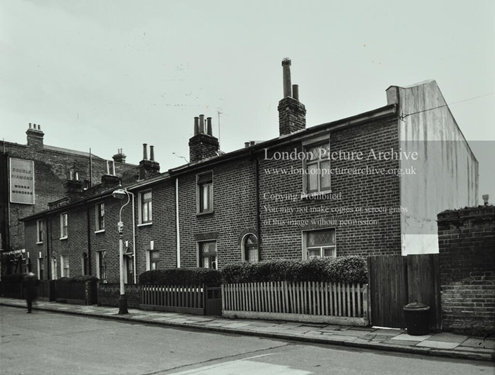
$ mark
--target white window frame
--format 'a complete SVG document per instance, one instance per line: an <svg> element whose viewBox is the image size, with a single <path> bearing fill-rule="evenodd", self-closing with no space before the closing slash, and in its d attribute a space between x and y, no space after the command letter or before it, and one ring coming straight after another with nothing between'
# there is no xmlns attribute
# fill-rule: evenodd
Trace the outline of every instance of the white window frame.
<svg viewBox="0 0 495 375"><path fill-rule="evenodd" d="M60 214L60 240L63 240L68 238L68 213L66 212ZM65 235L64 232L64 225L65 227ZM65 218L65 224L64 221L64 216Z"/></svg>
<svg viewBox="0 0 495 375"><path fill-rule="evenodd" d="M69 256L67 255L61 255L60 257L60 261L61 277L70 277L70 267ZM67 264L67 268L66 266Z"/></svg>
<svg viewBox="0 0 495 375"><path fill-rule="evenodd" d="M143 191L138 193L138 222L139 222L138 226L142 226L151 225L153 221L152 209L153 193L151 189L149 190ZM149 204L148 211L149 220L145 221L143 219L143 203L144 195L148 193L152 194L151 195L151 198L145 203Z"/></svg>
<svg viewBox="0 0 495 375"><path fill-rule="evenodd" d="M241 246L241 261L251 263L258 263L260 260L260 253L259 240L257 235L251 232L246 234L242 237ZM248 258L248 255L246 251L246 241L249 236L253 236L256 238L257 242L257 261L255 262L250 262Z"/></svg>
<svg viewBox="0 0 495 375"><path fill-rule="evenodd" d="M51 278L52 280L56 280L58 277L57 272L58 268L57 263L57 258L55 257L53 257L51 261Z"/></svg>
<svg viewBox="0 0 495 375"><path fill-rule="evenodd" d="M331 177L330 173L331 167L331 163L330 152L331 154L330 134L326 134L321 136L312 138L304 141L302 143L304 153L307 153L308 149L319 146L328 144L329 149L330 151L328 156L314 160L309 161L304 158L302 162L303 174L302 185L303 197L307 196L311 196L332 193L331 184ZM317 180L318 187L316 191L309 191L309 180L308 182L310 176L307 172L308 165L312 165L316 163L318 167L317 169L320 173ZM321 162L329 162L327 173L330 179L330 186L327 188L321 188L321 170L326 169L321 167Z"/></svg>
<svg viewBox="0 0 495 375"><path fill-rule="evenodd" d="M302 260L309 260L314 258L318 258L322 259L327 258L335 258L337 255L337 235L336 228L316 228L311 230L307 230L302 232ZM308 233L317 231L334 231L335 235L335 245L325 245L308 247ZM319 256L311 257L309 255L309 249L316 249L319 248L320 252ZM324 250L332 248L332 256L324 256Z"/></svg>
<svg viewBox="0 0 495 375"><path fill-rule="evenodd" d="M208 214L214 212L214 174L212 170L197 174L196 177L196 210L197 214ZM204 176L208 175L212 176L210 182L200 182L200 179ZM205 191L206 186L206 200L208 207L203 207L202 202L206 201L201 198Z"/></svg>
<svg viewBox="0 0 495 375"><path fill-rule="evenodd" d="M104 202L100 202L95 205L95 233L100 233L105 232L105 204ZM104 215L100 216L101 210L103 207L103 214ZM100 222L100 217L102 220L102 222Z"/></svg>
<svg viewBox="0 0 495 375"><path fill-rule="evenodd" d="M155 249L148 249L146 252L146 271L158 269L158 263L160 259L158 256L158 260L154 261L152 256L152 252L153 254L155 252L159 254L159 251ZM152 268L152 264L156 264L155 268Z"/></svg>
<svg viewBox="0 0 495 375"><path fill-rule="evenodd" d="M212 269L219 269L218 260L218 244L216 240L203 240L197 242L197 254L198 258L197 261L198 267L211 269L210 264L211 263L208 263L208 267L205 267L204 262L202 255L202 245L205 243L215 243L215 263L216 267Z"/></svg>
<svg viewBox="0 0 495 375"><path fill-rule="evenodd" d="M37 233L37 244L41 244L43 243L44 231L44 223L43 219L39 219L36 223Z"/></svg>
<svg viewBox="0 0 495 375"><path fill-rule="evenodd" d="M108 282L107 281L107 265L105 260L105 278L102 278L101 271L102 264L102 259L106 259L106 250L99 250L101 251L97 251L96 262L96 274L97 278L101 280L104 283Z"/></svg>

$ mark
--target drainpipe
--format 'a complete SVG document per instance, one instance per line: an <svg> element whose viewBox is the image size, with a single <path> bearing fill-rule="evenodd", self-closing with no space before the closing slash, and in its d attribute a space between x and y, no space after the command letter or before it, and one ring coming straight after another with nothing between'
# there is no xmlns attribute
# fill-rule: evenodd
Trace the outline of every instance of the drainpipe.
<svg viewBox="0 0 495 375"><path fill-rule="evenodd" d="M87 270L89 275L92 275L92 268L91 263L92 265L91 248L91 235L90 216L90 208L88 204L87 207L87 233L88 253L88 270Z"/></svg>
<svg viewBox="0 0 495 375"><path fill-rule="evenodd" d="M259 196L260 192L259 183L259 162L257 157L255 161L256 167L256 200L257 218L256 216L257 222L258 239L259 253L259 258L260 262L263 259L262 254L262 244L261 231L260 214L261 216L260 207L260 201Z"/></svg>
<svg viewBox="0 0 495 375"><path fill-rule="evenodd" d="M259 260L261 261L262 259L262 255L261 257L262 251L261 229L260 216L261 215L260 208L260 199L259 197L260 193L259 170L259 161L257 156L251 151L251 153L255 160L255 178L256 200L256 227L258 234L258 242Z"/></svg>
<svg viewBox="0 0 495 375"><path fill-rule="evenodd" d="M51 225L51 217L48 215L46 219L46 228L47 254L47 279L49 282L52 278L51 267L51 263L52 263L50 251L51 237L51 229L50 231Z"/></svg>
<svg viewBox="0 0 495 375"><path fill-rule="evenodd" d="M137 268L136 247L136 231L135 210L135 195L132 193L130 193L132 198L132 222L133 238L133 253L134 273L134 284L137 284Z"/></svg>
<svg viewBox="0 0 495 375"><path fill-rule="evenodd" d="M176 178L176 243L177 247L176 251L177 261L177 268L181 268L180 254L181 256L180 249L180 237L179 216L179 180L180 179Z"/></svg>

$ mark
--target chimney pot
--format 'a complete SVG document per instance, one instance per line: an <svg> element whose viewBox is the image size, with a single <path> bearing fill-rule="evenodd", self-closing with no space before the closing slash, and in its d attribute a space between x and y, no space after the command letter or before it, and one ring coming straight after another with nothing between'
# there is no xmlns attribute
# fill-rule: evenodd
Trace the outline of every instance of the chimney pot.
<svg viewBox="0 0 495 375"><path fill-rule="evenodd" d="M143 160L148 160L147 155L147 144L145 143L143 143Z"/></svg>
<svg viewBox="0 0 495 375"><path fill-rule="evenodd" d="M245 142L244 145L245 143L245 148L248 148L250 146L250 142Z"/></svg>
<svg viewBox="0 0 495 375"><path fill-rule="evenodd" d="M38 125L38 130L41 130L39 123Z"/></svg>
<svg viewBox="0 0 495 375"><path fill-rule="evenodd" d="M199 117L194 117L194 135L200 134L199 133Z"/></svg>
<svg viewBox="0 0 495 375"><path fill-rule="evenodd" d="M284 97L290 97L292 96L291 87L291 71L290 73L291 60L288 58L284 58L282 62L283 70L283 79Z"/></svg>
<svg viewBox="0 0 495 375"><path fill-rule="evenodd" d="M150 145L150 160L153 161L154 161L154 146Z"/></svg>
<svg viewBox="0 0 495 375"><path fill-rule="evenodd" d="M29 125L29 129L31 129L32 124L30 122Z"/></svg>
<svg viewBox="0 0 495 375"><path fill-rule="evenodd" d="M205 129L203 128L205 128L204 119L204 114L200 114L199 119L199 132L200 134L205 133Z"/></svg>
<svg viewBox="0 0 495 375"><path fill-rule="evenodd" d="M207 117L207 133L208 135L213 136L212 131L212 119L211 117Z"/></svg>
<svg viewBox="0 0 495 375"><path fill-rule="evenodd" d="M299 85L295 84L293 85L292 86L293 98L297 100L298 102L299 100L299 93L298 86Z"/></svg>

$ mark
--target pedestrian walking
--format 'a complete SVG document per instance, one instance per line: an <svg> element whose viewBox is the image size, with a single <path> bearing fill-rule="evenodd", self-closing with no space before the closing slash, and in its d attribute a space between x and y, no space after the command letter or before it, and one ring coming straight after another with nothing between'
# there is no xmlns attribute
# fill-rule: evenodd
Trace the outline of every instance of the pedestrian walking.
<svg viewBox="0 0 495 375"><path fill-rule="evenodd" d="M35 275L34 273L30 272L23 277L22 285L25 291L25 295L27 306L27 313L32 313L32 306L33 302L37 299L38 295L38 286L40 283L39 279Z"/></svg>

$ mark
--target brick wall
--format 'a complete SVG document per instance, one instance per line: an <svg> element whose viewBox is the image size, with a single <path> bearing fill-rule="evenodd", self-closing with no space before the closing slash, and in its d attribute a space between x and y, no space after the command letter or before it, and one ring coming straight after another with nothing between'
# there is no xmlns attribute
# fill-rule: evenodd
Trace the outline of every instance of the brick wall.
<svg viewBox="0 0 495 375"><path fill-rule="evenodd" d="M457 211L447 211L438 215L440 274L441 282L442 323L444 330L454 332L478 335L494 333L495 321L495 207L490 206L486 207L468 208Z"/></svg>
<svg viewBox="0 0 495 375"><path fill-rule="evenodd" d="M352 255L401 255L400 214L356 212L360 208L400 208L400 188L398 175L333 175L331 179L332 193L341 195L341 199L327 200L313 200L296 198L292 200L275 200L271 194L300 196L303 184L303 176L297 173L291 174L279 174L266 171L300 169L303 165L301 160L273 160L275 152L303 151L302 143L299 141L283 148L269 149L266 158L260 160L260 184L262 255L262 259L301 259L303 255L302 246L303 231L321 228L336 228L337 256ZM342 150L347 152L362 151L366 157L372 148L377 152L398 148L398 134L397 121L395 117L341 130L330 132L330 152ZM331 168L380 168L391 169L400 167L397 160L382 161L368 160L354 161L337 159L331 162ZM321 208L331 210L352 208L354 212L310 212ZM341 221L357 220L374 222L366 224L341 223Z"/></svg>
<svg viewBox="0 0 495 375"><path fill-rule="evenodd" d="M144 191L151 189L152 195L152 224L143 226L137 225L136 231L137 276L138 276L146 270L146 263L147 251L150 249L151 241L154 241L154 250L159 251L159 260L157 265L157 269L175 268L177 263L176 256L175 203L175 185L173 180L166 180L147 188L139 190ZM139 218L138 209L139 191L133 191L136 193L136 222ZM129 228L132 219L128 218Z"/></svg>
<svg viewBox="0 0 495 375"><path fill-rule="evenodd" d="M178 176L179 182L179 201L180 223L181 253L181 267L198 267L198 241L205 240L215 240L217 244L217 259L219 269L228 263L241 261L241 241L244 234L249 233L256 233L256 210L255 161L247 158L224 162L219 165ZM213 202L214 212L207 214L197 214L196 181L197 174L207 171L213 171Z"/></svg>

